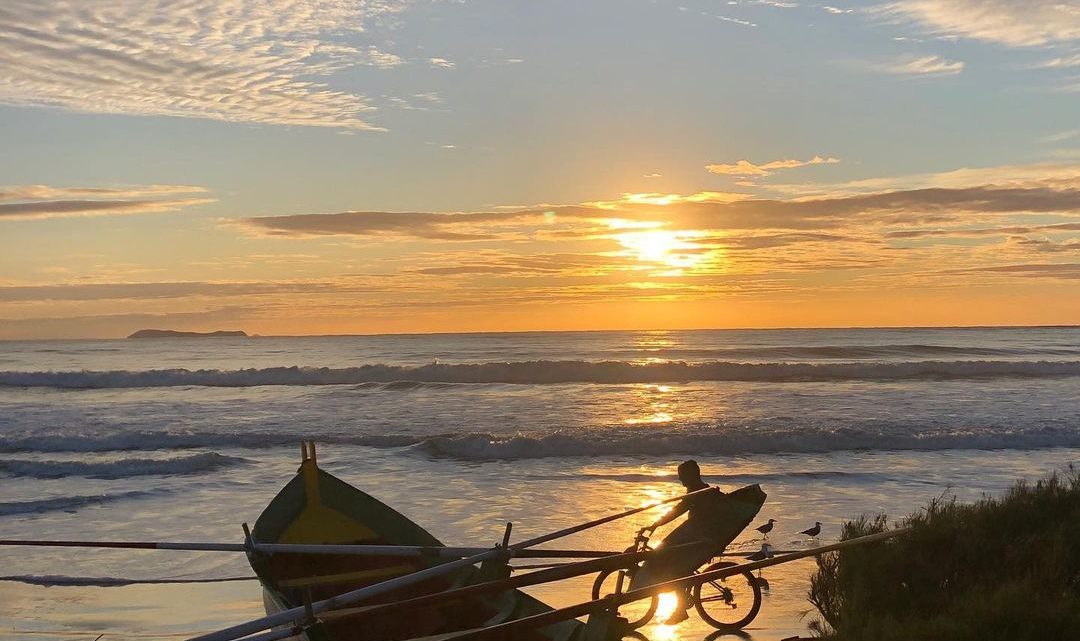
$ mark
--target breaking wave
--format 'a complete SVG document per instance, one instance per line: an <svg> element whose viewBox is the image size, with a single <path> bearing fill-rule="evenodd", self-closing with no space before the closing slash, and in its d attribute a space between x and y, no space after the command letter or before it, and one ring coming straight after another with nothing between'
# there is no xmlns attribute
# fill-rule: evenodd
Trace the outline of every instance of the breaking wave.
<svg viewBox="0 0 1080 641"><path fill-rule="evenodd" d="M16 515L35 514L58 511L73 512L85 507L108 504L119 501L148 497L161 494L161 491L128 491L118 493L82 496L61 497L46 499L24 501L0 502L0 517Z"/></svg>
<svg viewBox="0 0 1080 641"><path fill-rule="evenodd" d="M165 459L137 458L103 462L63 461L45 460L20 460L16 459L0 460L0 474L18 477L28 477L42 479L52 479L73 476L80 476L98 479L119 479L139 476L162 475L179 475L205 473L232 466L251 463L251 461L238 457L225 456L214 452L209 452Z"/></svg>
<svg viewBox="0 0 1080 641"><path fill-rule="evenodd" d="M718 381L809 382L869 380L930 380L1061 377L1080 376L1080 361L935 361L813 363L787 362L753 363L718 361L697 363L677 362L581 361L569 360L463 364L432 364L416 367L377 365L343 368L286 367L232 370L206 369L202 370L172 369L155 370L0 372L0 387L87 389L202 386L219 387L346 385L383 385L385 389L412 389L423 384L531 384L586 383L613 384Z"/></svg>
<svg viewBox="0 0 1080 641"><path fill-rule="evenodd" d="M830 429L797 426L748 425L720 428L627 430L621 429L558 430L549 433L496 435L485 433L426 435L400 434L368 435L321 434L306 432L259 433L182 433L140 432L98 436L22 436L0 441L0 452L102 452L132 450L154 451L208 447L239 447L251 450L295 446L300 439L314 439L320 443L398 449L406 454L470 461L479 460L632 456L650 457L688 454L739 455L793 453L822 453L840 451L984 449L1038 449L1052 447L1080 447L1080 425L1063 424L1030 426L1012 429L997 427L960 427L949 429L918 430L912 426L886 426L871 424ZM244 459L223 458L222 464L235 465ZM42 475L57 473L55 469L30 470ZM193 457L181 457L167 460L189 460ZM93 502L101 497L87 497Z"/></svg>

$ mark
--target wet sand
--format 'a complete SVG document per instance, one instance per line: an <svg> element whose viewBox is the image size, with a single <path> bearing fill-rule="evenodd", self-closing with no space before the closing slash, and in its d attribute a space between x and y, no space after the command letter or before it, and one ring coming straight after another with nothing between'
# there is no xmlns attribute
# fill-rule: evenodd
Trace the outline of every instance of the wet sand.
<svg viewBox="0 0 1080 641"><path fill-rule="evenodd" d="M264 615L259 584L255 581L189 585L138 585L117 587L61 586L43 587L0 580L0 639L7 641L81 640L92 641L100 634L103 641L128 641L152 639L181 639ZM764 595L761 613L747 629L744 638L756 641L774 641L800 634L806 635L806 620L800 620L800 614L811 607L805 599L808 574L813 568L813 560L803 560L764 573L772 588ZM672 627L655 622L639 630L651 641L698 641L708 638L740 638L735 635L708 636L715 632L692 611L690 620ZM532 593L553 606L571 605L587 598L593 576L532 589Z"/></svg>

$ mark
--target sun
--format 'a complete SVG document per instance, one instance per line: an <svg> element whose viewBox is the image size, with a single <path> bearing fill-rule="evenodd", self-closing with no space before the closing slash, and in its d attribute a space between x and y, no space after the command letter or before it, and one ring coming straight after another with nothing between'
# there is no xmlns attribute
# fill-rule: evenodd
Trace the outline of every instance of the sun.
<svg viewBox="0 0 1080 641"><path fill-rule="evenodd" d="M677 231L653 229L651 230L622 232L613 237L639 261L666 265L672 267L691 267L702 259L699 246L691 242L698 233L691 231Z"/></svg>

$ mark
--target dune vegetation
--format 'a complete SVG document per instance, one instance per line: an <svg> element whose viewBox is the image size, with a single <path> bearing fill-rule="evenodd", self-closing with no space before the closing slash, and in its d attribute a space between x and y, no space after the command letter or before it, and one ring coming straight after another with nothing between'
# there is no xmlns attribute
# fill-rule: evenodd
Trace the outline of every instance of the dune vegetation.
<svg viewBox="0 0 1080 641"><path fill-rule="evenodd" d="M1073 470L1032 483L1018 483L1001 497L987 497L973 504L963 504L953 498L937 497L919 512L892 525L912 529L909 534L879 543L858 546L819 556L808 597L820 615L809 625L818 635L837 641L1008 641L1080 639L1080 474ZM846 539L881 532L890 527L886 515L846 522L842 537Z"/></svg>

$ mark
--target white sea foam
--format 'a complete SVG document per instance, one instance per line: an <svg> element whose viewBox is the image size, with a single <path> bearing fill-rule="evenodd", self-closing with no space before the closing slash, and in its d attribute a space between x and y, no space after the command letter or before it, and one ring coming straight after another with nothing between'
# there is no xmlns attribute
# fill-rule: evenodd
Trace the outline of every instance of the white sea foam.
<svg viewBox="0 0 1080 641"><path fill-rule="evenodd" d="M139 476L196 474L213 471L227 467L251 463L245 458L225 456L212 451L193 455L162 459L142 458L131 458L100 462L6 459L0 461L0 474L16 477L25 477L49 479L78 476L100 479L119 479Z"/></svg>
<svg viewBox="0 0 1080 641"><path fill-rule="evenodd" d="M199 370L177 369L134 371L0 371L0 386L33 388L98 389L184 386L245 387L275 385L296 386L382 384L388 389L414 389L417 383L455 383L524 384L591 383L611 384L698 381L743 381L788 382L877 380L937 380L1066 377L1080 376L1080 361L940 361L805 363L749 363L718 361L700 363L674 362L585 361L567 360L464 364L432 364L416 367L377 364L345 368L279 367L234 370L204 369Z"/></svg>

